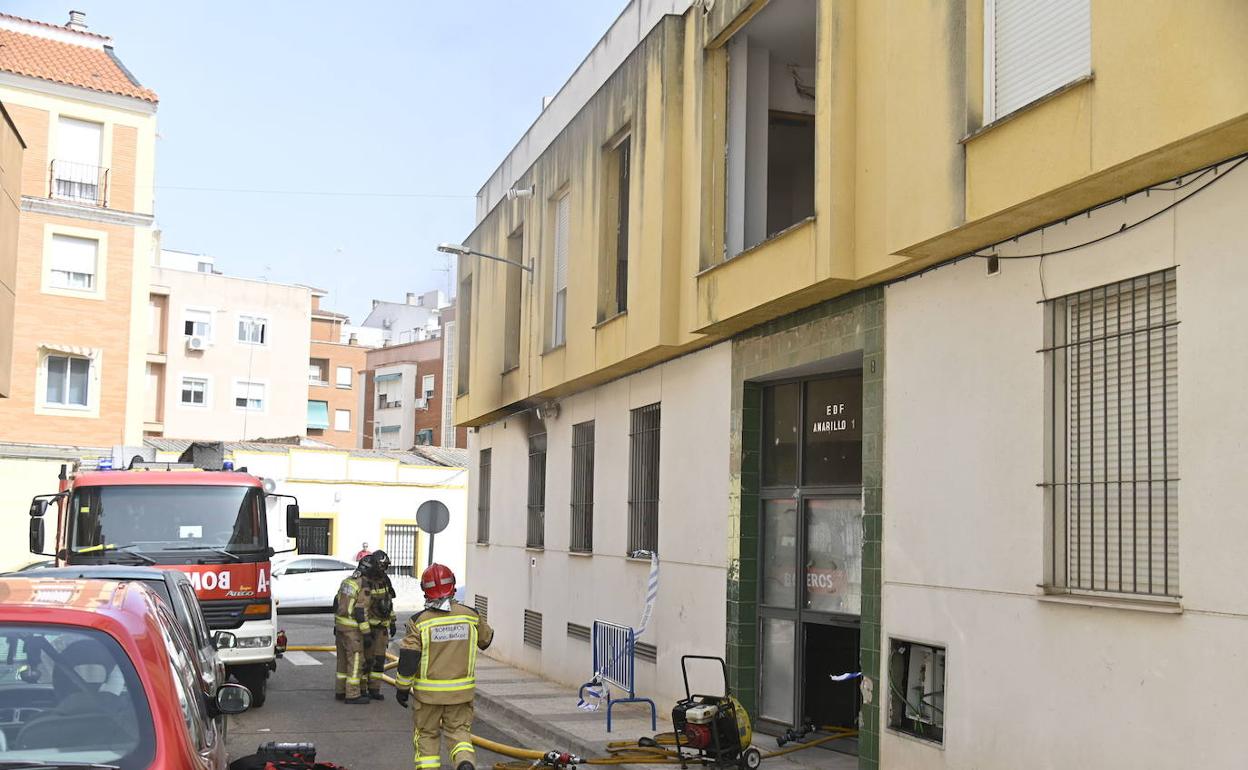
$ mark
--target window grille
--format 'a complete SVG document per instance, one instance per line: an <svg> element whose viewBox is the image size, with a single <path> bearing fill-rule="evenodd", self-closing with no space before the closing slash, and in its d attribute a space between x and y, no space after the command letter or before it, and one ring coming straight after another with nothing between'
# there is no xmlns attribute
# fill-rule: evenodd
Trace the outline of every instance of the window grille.
<svg viewBox="0 0 1248 770"><path fill-rule="evenodd" d="M477 543L485 544L489 542L490 528L490 510L492 449L486 448L480 451L478 470L478 520Z"/></svg>
<svg viewBox="0 0 1248 770"><path fill-rule="evenodd" d="M593 517L594 447L595 422L589 421L573 426L573 461L571 511L571 527L570 550L581 553L590 553L593 549Z"/></svg>
<svg viewBox="0 0 1248 770"><path fill-rule="evenodd" d="M660 404L653 404L630 411L629 535L628 542L628 553L633 554L640 550L654 552L658 551L658 512L659 496Z"/></svg>
<svg viewBox="0 0 1248 770"><path fill-rule="evenodd" d="M530 429L528 465L528 508L526 542L526 547L535 548L544 548L544 521L546 454L547 448L547 435L540 421L535 419Z"/></svg>
<svg viewBox="0 0 1248 770"><path fill-rule="evenodd" d="M1060 589L1178 597L1178 411L1177 407L1178 329L1175 270L1170 269L1049 301L1047 367L1052 401L1048 476L1050 523L1049 583Z"/></svg>

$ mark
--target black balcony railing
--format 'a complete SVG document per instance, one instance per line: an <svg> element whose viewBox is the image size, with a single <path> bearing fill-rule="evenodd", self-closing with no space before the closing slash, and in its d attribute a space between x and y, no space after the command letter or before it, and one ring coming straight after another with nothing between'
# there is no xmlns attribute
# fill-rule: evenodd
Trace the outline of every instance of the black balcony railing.
<svg viewBox="0 0 1248 770"><path fill-rule="evenodd" d="M54 159L50 165L49 191L52 198L99 206L106 206L109 175L109 169L87 164Z"/></svg>

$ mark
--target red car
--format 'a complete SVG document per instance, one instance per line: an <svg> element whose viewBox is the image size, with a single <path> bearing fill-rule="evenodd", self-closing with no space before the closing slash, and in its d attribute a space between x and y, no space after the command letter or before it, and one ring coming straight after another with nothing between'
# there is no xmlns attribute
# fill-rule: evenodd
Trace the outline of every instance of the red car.
<svg viewBox="0 0 1248 770"><path fill-rule="evenodd" d="M0 768L11 766L183 770L220 770L228 766L223 736L213 723L218 715L246 711L251 694L240 685L224 684L211 701L204 695L196 652L166 606L142 584L97 580L52 580L33 577L0 577ZM228 646L232 635L221 633L216 643Z"/></svg>

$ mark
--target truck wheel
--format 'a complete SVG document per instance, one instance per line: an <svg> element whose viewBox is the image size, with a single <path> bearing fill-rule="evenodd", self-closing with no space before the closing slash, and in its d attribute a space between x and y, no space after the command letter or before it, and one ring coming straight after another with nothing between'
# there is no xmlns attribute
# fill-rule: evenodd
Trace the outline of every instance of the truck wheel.
<svg viewBox="0 0 1248 770"><path fill-rule="evenodd" d="M267 683L268 673L263 666L256 665L238 669L233 673L238 683L246 687L251 693L252 697L251 708L256 709L264 705L267 694Z"/></svg>

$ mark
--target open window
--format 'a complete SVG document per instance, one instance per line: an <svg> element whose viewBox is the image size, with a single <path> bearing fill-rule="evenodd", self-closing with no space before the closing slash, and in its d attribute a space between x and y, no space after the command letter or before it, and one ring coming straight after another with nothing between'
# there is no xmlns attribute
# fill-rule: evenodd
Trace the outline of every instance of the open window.
<svg viewBox="0 0 1248 770"><path fill-rule="evenodd" d="M725 249L729 259L814 215L816 32L816 3L811 0L772 0L728 42L728 94Z"/></svg>
<svg viewBox="0 0 1248 770"><path fill-rule="evenodd" d="M888 723L891 729L937 743L943 743L945 691L945 648L897 639L891 639L888 676L890 689Z"/></svg>

